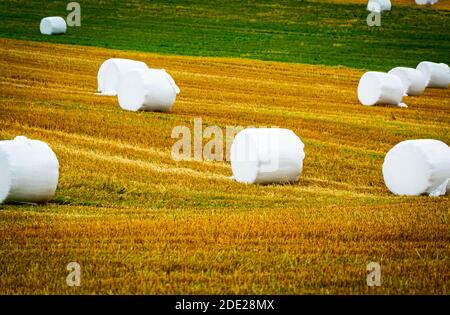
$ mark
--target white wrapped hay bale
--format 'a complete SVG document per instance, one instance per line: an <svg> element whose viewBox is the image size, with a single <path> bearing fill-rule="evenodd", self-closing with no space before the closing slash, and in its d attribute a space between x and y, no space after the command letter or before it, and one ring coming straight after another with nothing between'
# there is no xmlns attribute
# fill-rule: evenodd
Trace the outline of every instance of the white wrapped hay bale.
<svg viewBox="0 0 450 315"><path fill-rule="evenodd" d="M67 28L66 21L61 17L46 17L41 20L40 25L40 30L41 34L48 35L52 35L63 34L66 32Z"/></svg>
<svg viewBox="0 0 450 315"><path fill-rule="evenodd" d="M384 11L390 11L391 9L391 1L389 0L378 0L379 4L380 2L381 10Z"/></svg>
<svg viewBox="0 0 450 315"><path fill-rule="evenodd" d="M22 136L18 136L14 140L0 141L0 203L11 201L20 202L44 202L52 198L56 190L58 181L59 171L59 165L57 157L51 149L46 143L35 140L31 140Z"/></svg>
<svg viewBox="0 0 450 315"><path fill-rule="evenodd" d="M428 83L426 87L435 88L442 88L447 89L450 83L450 70L449 66L443 63L437 63L425 61L418 64L416 68L417 70L421 71L426 78Z"/></svg>
<svg viewBox="0 0 450 315"><path fill-rule="evenodd" d="M381 72L376 72L373 71L364 73L359 82L357 92L359 101L366 106L371 106L377 104L390 104L405 107L407 106L401 102L405 91L401 80L397 76Z"/></svg>
<svg viewBox="0 0 450 315"><path fill-rule="evenodd" d="M97 77L98 81L98 90L101 94L106 95L113 96L117 95L117 93L120 83L122 77L129 71L136 68L143 69L148 69L147 65L144 62L127 59L117 58L112 58L103 62L99 69Z"/></svg>
<svg viewBox="0 0 450 315"><path fill-rule="evenodd" d="M367 9L368 11L375 12L390 11L391 9L391 4L390 0L369 0L368 2Z"/></svg>
<svg viewBox="0 0 450 315"><path fill-rule="evenodd" d="M416 4L421 5L431 4L432 5L438 2L438 0L415 0Z"/></svg>
<svg viewBox="0 0 450 315"><path fill-rule="evenodd" d="M126 73L119 87L118 94L118 98L120 107L126 110L133 111L143 110L150 111L159 111L163 112L170 111L176 99L176 95L179 94L180 90L171 76L163 69L135 69Z"/></svg>
<svg viewBox="0 0 450 315"><path fill-rule="evenodd" d="M252 183L261 184L274 183L293 182L297 181L301 173L303 166L303 160L305 156L304 149L304 145L298 136L292 131L287 129L273 128L250 128L242 131L237 134L231 146L231 162L233 177L236 181L243 183Z"/></svg>
<svg viewBox="0 0 450 315"><path fill-rule="evenodd" d="M367 7L367 10L371 12L381 12L381 7L377 0L369 0Z"/></svg>
<svg viewBox="0 0 450 315"><path fill-rule="evenodd" d="M384 180L387 187L392 193L399 195L415 195L428 194L431 196L436 196L445 195L450 189L449 181L450 177L450 149L446 143L437 140L425 139L419 140L409 140L401 142L393 147L386 155L382 169Z"/></svg>
<svg viewBox="0 0 450 315"><path fill-rule="evenodd" d="M401 81L403 85L406 94L410 96L416 96L421 95L424 91L427 85L428 81L424 74L418 70L413 68L401 67L397 67L392 69L387 73L397 76Z"/></svg>

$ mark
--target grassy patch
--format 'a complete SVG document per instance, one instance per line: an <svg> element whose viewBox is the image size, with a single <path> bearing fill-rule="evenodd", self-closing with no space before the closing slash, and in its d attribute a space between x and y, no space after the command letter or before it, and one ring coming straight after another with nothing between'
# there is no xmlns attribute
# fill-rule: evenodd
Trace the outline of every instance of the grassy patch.
<svg viewBox="0 0 450 315"><path fill-rule="evenodd" d="M391 12L383 13L381 28L368 27L366 23L366 4L342 4L307 1L286 0L282 1L146 1L81 1L81 27L70 27L64 36L44 36L39 33L39 22L42 17L56 15L66 17L66 1L15 1L7 0L0 3L0 37L104 47L109 48L182 55L236 57L313 64L337 65L376 70L388 70L395 66L416 66L418 62L425 60L449 63L450 39L450 11L438 11L422 7L393 7Z"/></svg>

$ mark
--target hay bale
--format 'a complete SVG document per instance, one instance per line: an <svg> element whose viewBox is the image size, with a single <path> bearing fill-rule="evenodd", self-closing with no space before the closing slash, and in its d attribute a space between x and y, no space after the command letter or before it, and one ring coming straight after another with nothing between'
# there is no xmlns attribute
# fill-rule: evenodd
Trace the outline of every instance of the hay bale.
<svg viewBox="0 0 450 315"><path fill-rule="evenodd" d="M437 3L439 1L437 0L415 0L416 4L421 5L425 5L429 4L432 5Z"/></svg>
<svg viewBox="0 0 450 315"><path fill-rule="evenodd" d="M377 104L389 104L401 106L407 106L401 103L405 90L401 81L397 76L381 72L372 72L374 71L364 73L359 82L357 92L359 101L366 106L371 106Z"/></svg>
<svg viewBox="0 0 450 315"><path fill-rule="evenodd" d="M397 76L401 81L403 85L406 94L410 96L416 96L421 95L424 91L426 87L428 82L426 77L418 70L413 68L401 67L397 67L392 69L387 73Z"/></svg>
<svg viewBox="0 0 450 315"><path fill-rule="evenodd" d="M276 183L293 182L297 181L301 173L303 166L303 160L305 156L304 149L304 145L298 136L292 130L276 128L250 128L242 131L237 134L231 146L231 162L233 177L236 181L243 183L254 183L259 184Z"/></svg>
<svg viewBox="0 0 450 315"><path fill-rule="evenodd" d="M367 10L371 12L376 12L380 13L381 11L381 7L377 0L369 0L367 7Z"/></svg>
<svg viewBox="0 0 450 315"><path fill-rule="evenodd" d="M46 143L35 140L31 140L22 136L18 136L14 140L0 141L0 203L12 201L17 202L31 202L35 203L48 201L54 194L57 187L59 172L59 165L57 157L51 149Z"/></svg>
<svg viewBox="0 0 450 315"><path fill-rule="evenodd" d="M135 69L126 73L119 87L118 94L118 98L120 107L126 110L133 111L143 110L148 111L161 111L163 112L170 111L176 99L176 95L179 94L180 90L171 76L163 69Z"/></svg>
<svg viewBox="0 0 450 315"><path fill-rule="evenodd" d="M67 31L67 27L66 22L62 17L58 16L49 16L51 17L46 17L41 20L41 24L39 25L39 29L41 32L41 34L48 35L54 35L63 34Z"/></svg>
<svg viewBox="0 0 450 315"><path fill-rule="evenodd" d="M368 1L367 10L371 12L375 12L390 11L391 9L391 4L390 0L370 0Z"/></svg>
<svg viewBox="0 0 450 315"><path fill-rule="evenodd" d="M117 58L112 58L103 62L99 69L97 77L98 81L98 91L103 95L113 96L117 95L117 93L122 77L129 71L136 68L143 69L148 69L147 65L144 62L127 59Z"/></svg>
<svg viewBox="0 0 450 315"><path fill-rule="evenodd" d="M416 69L423 73L423 74L427 79L427 87L434 88L442 88L447 89L450 83L450 70L449 66L443 63L436 63L427 61L423 61L417 65Z"/></svg>
<svg viewBox="0 0 450 315"><path fill-rule="evenodd" d="M450 177L450 149L446 143L437 140L425 139L419 140L409 140L401 142L393 147L386 155L382 169L384 180L387 187L391 192L397 195L407 195L411 196L415 195L428 194L431 196L445 195L450 189L449 181Z"/></svg>

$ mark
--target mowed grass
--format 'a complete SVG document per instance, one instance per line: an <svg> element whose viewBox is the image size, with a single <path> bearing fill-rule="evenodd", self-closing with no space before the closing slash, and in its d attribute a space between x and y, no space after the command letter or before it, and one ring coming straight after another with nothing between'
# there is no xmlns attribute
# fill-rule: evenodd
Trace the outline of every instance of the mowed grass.
<svg viewBox="0 0 450 315"><path fill-rule="evenodd" d="M364 69L388 71L391 67L402 66L414 67L423 60L450 63L450 11L436 10L434 6L394 6L391 12L382 12L381 27L369 27L366 21L368 13L366 9L367 1L358 4L332 3L320 1L281 0L263 1L180 0L174 1L160 0L106 1L81 1L81 27L69 27L65 36L47 36L39 34L39 21L46 16L67 16L66 1L42 1L6 0L0 2L0 37L104 47L109 48L181 55L223 57L240 57L265 60L330 65L342 65Z"/></svg>
<svg viewBox="0 0 450 315"><path fill-rule="evenodd" d="M407 6L412 7L418 9L423 9L444 10L450 10L450 2L445 0L438 0L438 2L433 5L417 5L415 0L391 0L391 5L394 10L398 9L399 10L403 9L403 6ZM316 0L318 1L336 3L348 4L352 3L356 4L367 5L368 0Z"/></svg>
<svg viewBox="0 0 450 315"><path fill-rule="evenodd" d="M0 39L1 94L0 105L0 140L22 135L47 142L58 156L60 163L60 180L56 196L46 205L0 205L0 293L99 294L239 293L244 294L368 293L449 294L449 197L398 197L389 193L383 183L381 167L385 153L399 141L417 138L434 138L450 143L450 90L427 89L421 97L406 97L407 109L386 106L364 107L357 102L356 87L362 71L343 68L216 58L180 57L73 46ZM230 180L231 168L229 162L188 161L176 162L171 158L172 128L181 124L193 130L193 117L201 117L205 126L277 126L292 129L305 143L306 158L300 182L288 185L243 185ZM93 95L97 88L96 76L99 65L110 56L142 60L152 67L165 68L182 88L172 113L128 112L120 109L116 98ZM382 287L370 288L366 285L366 265L372 261L379 262L382 269ZM66 264L73 261L80 263L82 274L81 287L68 288Z"/></svg>

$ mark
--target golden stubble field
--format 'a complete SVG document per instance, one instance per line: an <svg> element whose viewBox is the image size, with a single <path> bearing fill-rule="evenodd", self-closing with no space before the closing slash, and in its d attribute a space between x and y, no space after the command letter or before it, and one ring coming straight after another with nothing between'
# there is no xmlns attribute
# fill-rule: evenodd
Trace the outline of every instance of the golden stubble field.
<svg viewBox="0 0 450 315"><path fill-rule="evenodd" d="M431 137L450 143L450 90L428 90L420 97L406 98L409 109L390 107L362 107L356 99L356 85L363 70L231 59L180 57L73 46L0 39L0 139L10 139L19 134L45 141L53 148L60 161L60 181L56 197L47 205L0 205L0 293L88 294L249 293L261 294L348 293L416 293L449 294L449 197L431 198L425 196L410 198L393 196L384 188L381 167L385 153L400 140ZM292 129L305 143L306 158L300 182L292 185L242 185L230 180L231 168L228 162L186 161L176 162L171 158L172 128L183 124L192 130L194 117L201 117L204 125L278 126ZM150 67L164 68L173 76L182 91L171 113L126 112L120 109L116 97L95 96L97 70L102 61L111 57L123 57L145 61ZM381 264L382 287L370 288L366 285L366 266L371 260ZM73 261L81 264L81 287L68 287L66 265Z"/></svg>

